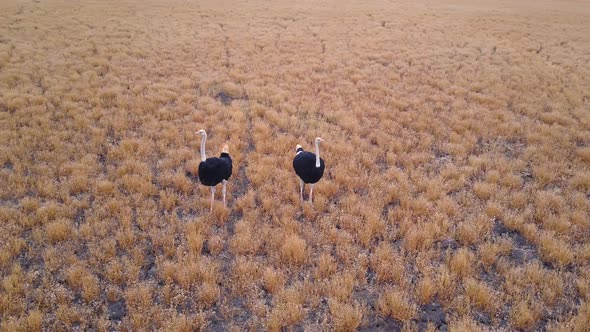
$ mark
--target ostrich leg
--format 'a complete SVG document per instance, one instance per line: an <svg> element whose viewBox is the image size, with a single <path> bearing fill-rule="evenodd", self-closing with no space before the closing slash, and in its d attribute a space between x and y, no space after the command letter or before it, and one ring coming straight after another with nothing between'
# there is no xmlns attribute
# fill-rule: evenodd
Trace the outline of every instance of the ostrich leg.
<svg viewBox="0 0 590 332"><path fill-rule="evenodd" d="M228 207L226 205L226 188L227 180L223 180L223 190L222 188L223 200L224 208Z"/></svg>
<svg viewBox="0 0 590 332"><path fill-rule="evenodd" d="M300 179L300 198L302 202L303 200L303 194L304 184L303 180Z"/></svg>
<svg viewBox="0 0 590 332"><path fill-rule="evenodd" d="M215 190L215 186L212 186L211 189L211 197L210 212L212 212L213 208L214 200Z"/></svg>
<svg viewBox="0 0 590 332"><path fill-rule="evenodd" d="M310 191L309 202L312 203L313 201L313 192L314 184L311 184L310 187L311 187Z"/></svg>

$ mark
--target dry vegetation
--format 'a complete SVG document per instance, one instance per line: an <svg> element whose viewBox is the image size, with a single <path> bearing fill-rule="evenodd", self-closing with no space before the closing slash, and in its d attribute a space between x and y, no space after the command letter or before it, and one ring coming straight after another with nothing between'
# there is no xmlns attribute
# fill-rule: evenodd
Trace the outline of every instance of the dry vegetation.
<svg viewBox="0 0 590 332"><path fill-rule="evenodd" d="M370 1L364 3L299 1L16 1L0 1L0 330L80 329L105 330L280 330L284 327L311 330L479 330L483 329L581 331L590 326L590 7L582 1L515 1L502 5L445 0L425 3ZM208 213L209 190L195 183L200 127L209 130L208 150L215 155L227 141L235 164L228 190L228 211L217 200L213 214ZM309 149L318 134L328 141L322 146L328 170L316 189L314 205L299 203L298 181L290 165L297 142Z"/></svg>

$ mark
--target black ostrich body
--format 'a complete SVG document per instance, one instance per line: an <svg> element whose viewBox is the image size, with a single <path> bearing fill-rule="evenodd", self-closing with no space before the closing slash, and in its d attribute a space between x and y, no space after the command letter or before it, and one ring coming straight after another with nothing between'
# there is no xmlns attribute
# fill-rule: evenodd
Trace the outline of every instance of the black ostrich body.
<svg viewBox="0 0 590 332"><path fill-rule="evenodd" d="M201 183L206 186L215 186L220 183L224 180L229 180L232 174L232 159L228 153L222 152L219 158L215 157L209 158L199 164L198 176Z"/></svg>
<svg viewBox="0 0 590 332"><path fill-rule="evenodd" d="M296 173L301 179L304 183L309 184L314 184L319 181L322 177L324 172L325 166L324 160L320 158L320 166L316 168L316 155L313 153L305 151L301 148L299 148L295 157L293 161L293 167Z"/></svg>

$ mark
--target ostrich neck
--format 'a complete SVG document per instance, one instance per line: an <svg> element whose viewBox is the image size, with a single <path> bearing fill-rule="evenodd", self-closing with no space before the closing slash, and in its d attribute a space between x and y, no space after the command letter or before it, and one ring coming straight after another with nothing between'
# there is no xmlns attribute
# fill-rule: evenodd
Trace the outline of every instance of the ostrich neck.
<svg viewBox="0 0 590 332"><path fill-rule="evenodd" d="M205 144L207 138L206 134L202 136L201 145L201 159L203 162L206 161Z"/></svg>
<svg viewBox="0 0 590 332"><path fill-rule="evenodd" d="M319 146L319 142L316 141L315 144L316 158L316 162L315 167L318 168L320 167L320 157Z"/></svg>

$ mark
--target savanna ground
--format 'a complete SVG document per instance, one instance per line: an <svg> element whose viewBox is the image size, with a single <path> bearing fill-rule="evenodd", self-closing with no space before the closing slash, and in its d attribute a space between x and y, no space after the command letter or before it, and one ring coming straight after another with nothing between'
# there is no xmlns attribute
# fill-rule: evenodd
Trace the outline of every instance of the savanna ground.
<svg viewBox="0 0 590 332"><path fill-rule="evenodd" d="M478 3L454 1L407 2L285 1L7 1L0 2L0 326L2 330L256 330L468 330L585 330L590 323L590 5L581 1ZM234 161L234 174L229 184L229 209L221 208L219 188L214 212L209 215L209 190L194 180L199 161L197 129L209 131L208 155L217 155L227 142ZM322 155L327 164L326 174L316 187L314 204L299 202L298 181L290 165L298 142L310 151L315 136L323 136Z"/></svg>

